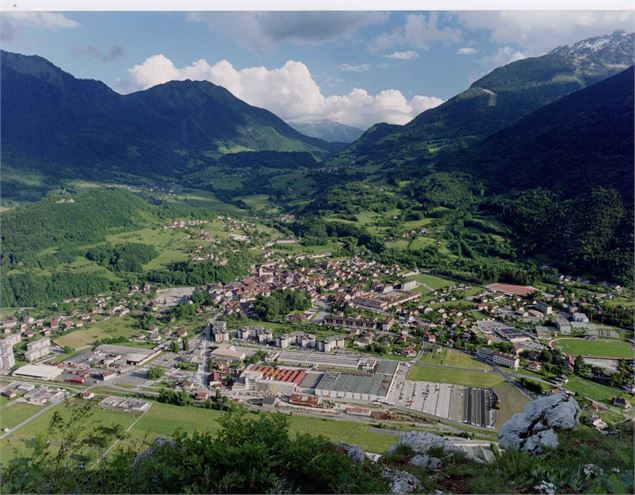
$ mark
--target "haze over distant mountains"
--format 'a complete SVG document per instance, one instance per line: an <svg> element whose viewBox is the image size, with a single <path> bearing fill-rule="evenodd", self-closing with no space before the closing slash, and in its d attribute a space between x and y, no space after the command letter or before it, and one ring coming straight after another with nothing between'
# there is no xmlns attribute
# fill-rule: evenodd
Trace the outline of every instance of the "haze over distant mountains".
<svg viewBox="0 0 635 495"><path fill-rule="evenodd" d="M323 120L321 121L308 123L294 122L288 123L295 129L308 136L318 138L330 142L351 143L360 137L365 132L358 128L331 121Z"/></svg>

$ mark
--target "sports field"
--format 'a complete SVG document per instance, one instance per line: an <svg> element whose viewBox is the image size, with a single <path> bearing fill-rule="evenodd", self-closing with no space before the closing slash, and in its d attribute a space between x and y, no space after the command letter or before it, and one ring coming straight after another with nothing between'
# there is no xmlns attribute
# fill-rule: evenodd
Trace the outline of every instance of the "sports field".
<svg viewBox="0 0 635 495"><path fill-rule="evenodd" d="M503 378L496 372L489 372L453 369L442 367L420 366L413 366L410 370L408 376L408 380L413 380L454 384L478 387L492 387L497 384L503 382Z"/></svg>
<svg viewBox="0 0 635 495"><path fill-rule="evenodd" d="M582 338L561 338L556 340L555 345L557 348L569 354L596 357L619 358L628 358L633 359L635 356L632 346L628 343L623 341L606 339L594 340L589 340Z"/></svg>

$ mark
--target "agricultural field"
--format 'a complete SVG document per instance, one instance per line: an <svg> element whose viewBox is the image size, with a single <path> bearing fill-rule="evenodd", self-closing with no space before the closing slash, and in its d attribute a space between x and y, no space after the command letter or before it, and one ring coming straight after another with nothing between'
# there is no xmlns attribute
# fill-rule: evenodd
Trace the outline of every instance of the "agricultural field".
<svg viewBox="0 0 635 495"><path fill-rule="evenodd" d="M569 354L593 357L599 357L632 359L634 354L632 345L624 341L604 339L598 340L589 340L581 338L562 338L555 340L554 345L559 349Z"/></svg>
<svg viewBox="0 0 635 495"><path fill-rule="evenodd" d="M421 363L426 364L478 370L491 370L490 366L474 359L462 352L454 349L441 348L440 352L426 352L422 357L420 361Z"/></svg>
<svg viewBox="0 0 635 495"><path fill-rule="evenodd" d="M63 347L69 346L75 349L86 346L99 339L122 337L129 338L140 333L140 329L136 325L136 321L127 315L122 317L112 317L101 320L84 328L77 329L54 339L55 343Z"/></svg>
<svg viewBox="0 0 635 495"><path fill-rule="evenodd" d="M454 369L446 367L418 366L413 366L410 370L408 376L409 380L423 381L454 384L486 388L491 387L503 382L503 378L496 372L491 372L472 370L466 370Z"/></svg>

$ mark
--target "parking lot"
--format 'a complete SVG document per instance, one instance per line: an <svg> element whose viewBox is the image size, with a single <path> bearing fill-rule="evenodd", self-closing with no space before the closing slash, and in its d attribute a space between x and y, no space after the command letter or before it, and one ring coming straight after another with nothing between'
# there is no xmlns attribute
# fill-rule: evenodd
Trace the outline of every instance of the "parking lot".
<svg viewBox="0 0 635 495"><path fill-rule="evenodd" d="M395 390L393 395L394 403L399 406L442 418L481 426L493 426L494 415L490 407L491 399L490 391L486 389L479 389L457 385L431 382L404 380L401 386Z"/></svg>

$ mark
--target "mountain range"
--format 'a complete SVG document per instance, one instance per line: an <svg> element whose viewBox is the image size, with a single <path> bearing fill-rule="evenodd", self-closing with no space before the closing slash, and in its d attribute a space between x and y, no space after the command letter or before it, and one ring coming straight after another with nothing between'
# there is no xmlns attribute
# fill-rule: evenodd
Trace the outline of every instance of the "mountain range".
<svg viewBox="0 0 635 495"><path fill-rule="evenodd" d="M27 162L40 168L65 167L116 169L132 173L174 176L229 152L244 151L280 151L309 152L319 157L338 149L337 145L301 134L269 111L249 105L234 96L224 88L205 81L173 81L127 95L118 94L101 82L77 79L40 57L21 55L3 51L1 55L2 109L2 146L6 164Z"/></svg>
<svg viewBox="0 0 635 495"><path fill-rule="evenodd" d="M634 178L633 138L634 134L634 71L632 67L595 84L565 96L539 109L470 148L468 153L459 152L450 156L438 166L444 169L471 173L487 183L490 191L499 193L539 187L565 192L569 196L578 195L593 186L611 187L617 190L632 203Z"/></svg>
<svg viewBox="0 0 635 495"><path fill-rule="evenodd" d="M246 104L222 87L203 81L173 81L127 95L118 94L99 81L77 79L40 57L1 52L3 196L10 199L32 199L37 192L28 195L33 171L46 178L39 196L67 180L88 177L96 181L160 180L211 191L223 201L248 208L241 198L265 196L283 210L299 213L317 211L324 194L341 203L355 201L362 211L375 197L387 199L379 208L402 201L416 218L437 205L456 210L453 244L462 263L471 251L474 266L481 262L480 255L511 257L510 252L493 245L479 254L467 245L461 215L494 218L506 224L522 256L535 256L571 273L577 270L613 280L632 280L633 152L633 60L635 33L616 32L554 49L543 56L524 59L499 67L473 83L466 91L423 113L404 126L377 123L348 145L344 144L358 130L330 122L298 125L301 133L269 111ZM475 248L484 246L479 233L472 233ZM442 202L431 201L431 189ZM370 246L373 237L362 233ZM380 193L386 185L392 191Z"/></svg>
<svg viewBox="0 0 635 495"><path fill-rule="evenodd" d="M404 126L390 126L382 124L372 127L359 139L344 150L338 158L340 163L363 163L370 162L382 164L411 163L415 170L420 170L435 162L444 152L461 150L510 125L539 108L564 96L624 70L633 64L635 49L635 34L618 31L610 35L581 41L570 46L559 47L542 56L523 59L498 68L476 81L465 91L450 99L439 106L424 112Z"/></svg>

